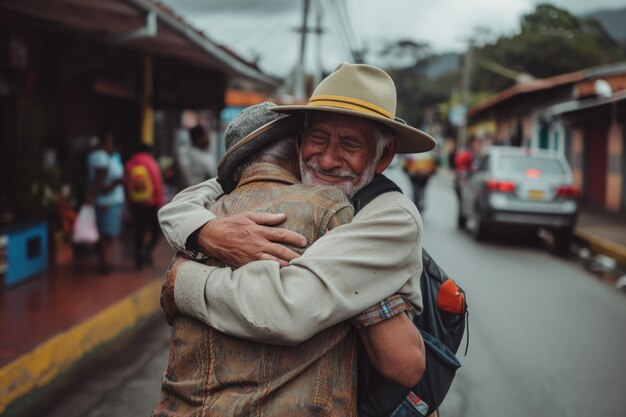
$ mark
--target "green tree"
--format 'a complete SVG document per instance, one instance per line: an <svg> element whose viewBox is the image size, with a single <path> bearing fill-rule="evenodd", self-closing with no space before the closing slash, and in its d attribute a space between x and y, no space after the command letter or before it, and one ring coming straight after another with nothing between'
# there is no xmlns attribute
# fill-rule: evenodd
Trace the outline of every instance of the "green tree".
<svg viewBox="0 0 626 417"><path fill-rule="evenodd" d="M596 19L582 19L573 15L566 10L547 4L540 4L533 12L523 16L520 26L520 32L512 36L502 36L495 41L474 50L475 57L472 72L472 90L496 92L515 84L515 80L501 76L486 68L485 62L492 62L522 74L529 74L537 78L544 78L590 67L624 60L624 53L619 43L612 38Z"/></svg>
<svg viewBox="0 0 626 417"><path fill-rule="evenodd" d="M404 39L384 45L378 55L387 62L384 66L395 81L398 97L397 113L411 125L418 126L422 124L424 111L427 107L448 101L452 90L456 87L459 81L458 58L452 58L448 57L447 61L453 60L452 64L444 65L444 69L439 71L432 71L433 66L441 66L441 56L432 53L430 47L427 43Z"/></svg>

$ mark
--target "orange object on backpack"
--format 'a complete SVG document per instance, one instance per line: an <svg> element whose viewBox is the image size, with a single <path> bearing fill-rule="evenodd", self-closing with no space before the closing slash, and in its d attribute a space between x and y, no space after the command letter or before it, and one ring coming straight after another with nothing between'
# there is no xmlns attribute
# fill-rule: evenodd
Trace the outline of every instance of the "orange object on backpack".
<svg viewBox="0 0 626 417"><path fill-rule="evenodd" d="M452 279L447 279L441 286L437 295L436 306L443 311L455 314L463 314L465 307L465 298L464 294Z"/></svg>

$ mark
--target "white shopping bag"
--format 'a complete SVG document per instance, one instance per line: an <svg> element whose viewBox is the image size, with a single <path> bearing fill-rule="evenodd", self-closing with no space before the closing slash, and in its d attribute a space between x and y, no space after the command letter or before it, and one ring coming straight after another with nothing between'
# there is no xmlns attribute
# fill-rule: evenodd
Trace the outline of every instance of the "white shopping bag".
<svg viewBox="0 0 626 417"><path fill-rule="evenodd" d="M99 236L96 219L95 209L93 205L84 204L81 208L76 219L72 236L72 241L75 243L94 243L99 240Z"/></svg>

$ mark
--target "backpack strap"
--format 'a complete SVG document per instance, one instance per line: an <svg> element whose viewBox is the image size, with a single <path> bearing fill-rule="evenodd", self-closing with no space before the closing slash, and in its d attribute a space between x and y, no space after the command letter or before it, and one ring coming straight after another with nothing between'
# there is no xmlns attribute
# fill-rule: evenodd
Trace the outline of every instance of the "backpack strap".
<svg viewBox="0 0 626 417"><path fill-rule="evenodd" d="M357 213L371 201L383 193L395 191L402 193L401 189L392 181L383 175L381 174L376 174L370 183L357 192L352 199L352 202L355 210L355 214Z"/></svg>
<svg viewBox="0 0 626 417"><path fill-rule="evenodd" d="M358 395L357 408L359 417L374 417L390 415L411 390L396 384L377 373L372 367L361 343L359 343L358 356L358 387L357 391ZM356 193L352 200L353 205L356 213L381 194L394 191L402 193L401 189L391 180L381 174L376 174L371 182Z"/></svg>

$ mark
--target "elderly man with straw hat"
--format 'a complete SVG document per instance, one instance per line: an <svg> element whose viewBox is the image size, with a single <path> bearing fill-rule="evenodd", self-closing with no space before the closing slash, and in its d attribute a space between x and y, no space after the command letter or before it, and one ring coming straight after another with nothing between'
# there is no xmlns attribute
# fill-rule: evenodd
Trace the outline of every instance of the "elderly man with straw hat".
<svg viewBox="0 0 626 417"><path fill-rule="evenodd" d="M355 407L356 332L347 320L322 331L297 346L270 345L230 336L188 316L177 315L171 320L172 328L168 367L162 385L162 400L155 409L154 416L207 415L247 416L253 413L276 416L293 416L322 415L331 409L333 415L352 415ZM230 192L209 207L212 211L222 217L248 211L286 214L287 218L282 226L302 234L310 245L326 232L352 220L353 208L343 192L333 187L300 184L296 176L299 171L295 145L292 137L301 122L299 117L281 115L270 110L276 105L267 102L245 109L227 127L225 135L227 151L223 158L219 173L223 187ZM387 321L400 314L407 321L405 313L412 308L398 295L387 298L386 303L395 307L388 312ZM378 332L361 333L364 342L373 351L384 349L388 341ZM408 338L402 348L411 350L411 343L421 346L418 332L408 322ZM375 327L389 327L382 324L371 324L371 313L365 312L351 320L357 327L360 321ZM202 262L207 265L223 266L219 260L207 259ZM420 351L415 357L407 356L413 362L424 362ZM376 366L380 362L376 356L371 360Z"/></svg>
<svg viewBox="0 0 626 417"><path fill-rule="evenodd" d="M190 257L202 257L201 251L239 269L211 267L190 260L177 264L174 273L169 274L165 292L173 293L175 304L182 314L193 317L229 335L272 344L295 344L303 342L321 331L356 315L395 293L400 294L419 312L421 308L418 278L421 271L421 217L412 202L395 192L386 193L376 198L360 211L351 223L336 228L315 242L301 256L277 242L284 242L303 247L302 237L279 228L263 227L284 222L285 216L255 213L219 218L205 208L224 192L213 179L182 192L160 212L161 225L170 244ZM304 183L333 186L351 197L387 167L396 152L423 152L435 147L435 139L395 118L396 95L394 83L384 71L367 65L342 64L318 86L307 105L275 107L274 111L293 115L304 114L303 132L299 144L299 164ZM391 344L397 343L401 335L393 325L364 327L360 332L385 331ZM371 357L390 357L384 349L376 351L366 345ZM372 312L372 322L380 322L385 314L384 309ZM408 369L412 363L399 356L398 362ZM409 386L417 382L408 378L404 385ZM220 178L222 185L228 187L228 179ZM402 365L394 369L402 373Z"/></svg>

